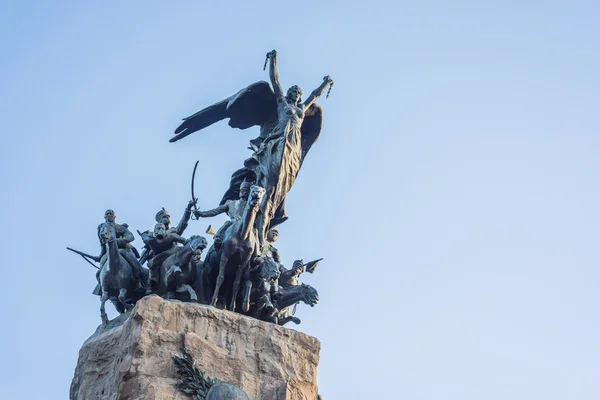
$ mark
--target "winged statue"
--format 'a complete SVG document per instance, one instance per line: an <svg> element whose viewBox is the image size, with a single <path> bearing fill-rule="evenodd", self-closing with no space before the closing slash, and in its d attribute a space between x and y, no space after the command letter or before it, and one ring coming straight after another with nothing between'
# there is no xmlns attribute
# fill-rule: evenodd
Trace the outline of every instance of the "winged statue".
<svg viewBox="0 0 600 400"><path fill-rule="evenodd" d="M320 135L323 117L322 107L314 103L334 81L327 75L320 86L312 92L303 103L301 99L302 91L298 86L292 86L284 95L277 72L277 52L273 50L267 54L271 86L265 81L255 82L237 93L186 118L176 130L169 142L175 142L226 118L230 127L244 130L254 126L260 127L260 133L258 137L250 141L250 147L254 152L250 158L245 161L244 166L232 175L230 187L222 198L221 205L230 200L238 200L240 184L244 181L254 182L266 190L266 198L261 209L262 215L257 222L258 233L263 237L267 230L287 219L285 211L285 196L292 186L307 154Z"/></svg>

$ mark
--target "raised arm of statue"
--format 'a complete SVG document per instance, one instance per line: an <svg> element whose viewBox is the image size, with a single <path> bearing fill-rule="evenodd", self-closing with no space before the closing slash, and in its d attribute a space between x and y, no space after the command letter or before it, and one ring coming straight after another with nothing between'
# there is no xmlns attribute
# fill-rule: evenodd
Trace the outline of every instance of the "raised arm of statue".
<svg viewBox="0 0 600 400"><path fill-rule="evenodd" d="M212 210L204 211L196 211L194 215L198 218L202 218L213 217L223 213L227 212L229 208L228 204L226 203Z"/></svg>
<svg viewBox="0 0 600 400"><path fill-rule="evenodd" d="M308 98L304 103L304 107L307 108L309 107L324 93L326 89L329 85L333 84L333 81L329 75L328 75L323 78L323 83L316 89L312 92Z"/></svg>
<svg viewBox="0 0 600 400"><path fill-rule="evenodd" d="M269 70L270 78L276 98L279 100L284 98L284 93L280 83L277 71L277 54L276 50L273 50L267 54L268 59L269 57L270 63Z"/></svg>
<svg viewBox="0 0 600 400"><path fill-rule="evenodd" d="M189 220L191 216L192 212L191 210L195 202L191 201L190 201L184 212L184 214L182 218L177 226L175 231L178 235L182 235L186 228L187 228Z"/></svg>

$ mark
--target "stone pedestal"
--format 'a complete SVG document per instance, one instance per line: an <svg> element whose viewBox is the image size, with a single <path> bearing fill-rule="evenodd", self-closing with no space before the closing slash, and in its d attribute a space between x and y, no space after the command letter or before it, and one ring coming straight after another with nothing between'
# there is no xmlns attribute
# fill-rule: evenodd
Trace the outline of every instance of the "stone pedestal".
<svg viewBox="0 0 600 400"><path fill-rule="evenodd" d="M202 305L164 300L157 296L147 296L138 302L135 308L129 313L119 316L106 327L101 327L82 345L70 392L70 400L159 400L190 399L190 397L178 391L175 385L178 378L172 356L181 356L181 342L184 335L186 348L195 360L197 367L208 375L241 387L251 399L280 400L315 400L317 396L317 369L319 358L320 343L317 339L302 333L233 313Z"/></svg>

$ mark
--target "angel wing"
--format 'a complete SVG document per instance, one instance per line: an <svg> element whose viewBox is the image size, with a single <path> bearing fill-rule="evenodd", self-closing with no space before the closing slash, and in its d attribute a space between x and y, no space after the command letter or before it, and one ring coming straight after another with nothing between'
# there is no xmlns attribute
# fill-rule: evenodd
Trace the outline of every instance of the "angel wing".
<svg viewBox="0 0 600 400"><path fill-rule="evenodd" d="M323 110L318 104L312 104L305 112L305 117L301 129L301 140L302 154L301 163L302 163L306 155L319 136L322 128L323 116Z"/></svg>
<svg viewBox="0 0 600 400"><path fill-rule="evenodd" d="M186 118L175 131L175 137L171 138L169 142L175 142L193 133L229 117L229 126L243 130L255 126L261 126L260 137L251 141L255 146L259 146L262 139L266 138L271 130L277 123L277 105L275 96L269 84L264 81L259 81L248 86L232 96L220 102L214 104ZM320 134L322 124L322 108L314 103L305 112L305 116L301 130L302 139L303 158Z"/></svg>
<svg viewBox="0 0 600 400"><path fill-rule="evenodd" d="M268 83L264 81L259 81L248 86L232 96L220 102L214 104L184 119L180 125L175 131L176 136L170 139L170 142L175 142L193 133L224 119L229 118L229 125L233 128L246 129L253 126L260 126L261 130L277 122L277 108L275 96Z"/></svg>

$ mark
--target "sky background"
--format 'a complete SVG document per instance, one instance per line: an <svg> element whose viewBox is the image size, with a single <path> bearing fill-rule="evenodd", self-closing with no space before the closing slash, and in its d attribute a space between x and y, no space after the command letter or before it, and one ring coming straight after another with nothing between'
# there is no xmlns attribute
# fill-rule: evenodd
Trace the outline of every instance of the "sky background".
<svg viewBox="0 0 600 400"><path fill-rule="evenodd" d="M319 290L321 301L316 307L298 306L299 329L322 340L319 385L324 399L477 400L600 399L600 324L599 213L600 3L593 1L394 1L212 2L22 1L0 1L0 126L3 146L0 205L6 226L0 233L3 258L0 283L0 398L66 399L80 347L100 323L98 298L92 295L95 270L64 247L99 253L96 230L107 207L116 210L118 223L128 222L133 231L152 228L156 211L165 206L177 222L190 198L189 187L193 164L200 159L197 190L201 209L217 207L232 174L251 153L245 147L258 130L235 131L222 122L172 145L168 141L181 119L267 76L262 70L266 52L277 48L282 86L300 85L307 96L328 73L336 81L329 99L320 99L325 113L322 135L309 154L287 201L290 220L280 227L278 247L287 266L295 259L325 258L314 275L301 277ZM191 223L185 235L202 234L209 223L219 227L225 217Z"/></svg>

